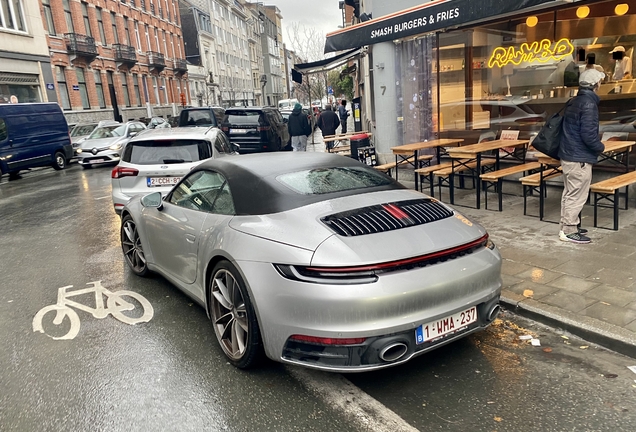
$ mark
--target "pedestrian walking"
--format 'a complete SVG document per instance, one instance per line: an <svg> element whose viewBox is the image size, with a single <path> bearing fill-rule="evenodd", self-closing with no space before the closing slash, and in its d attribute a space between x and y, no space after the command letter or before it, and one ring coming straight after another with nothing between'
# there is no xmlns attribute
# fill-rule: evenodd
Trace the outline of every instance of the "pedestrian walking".
<svg viewBox="0 0 636 432"><path fill-rule="evenodd" d="M323 137L327 136L336 135L336 130L340 125L340 121L337 114L333 111L332 106L328 104L323 112L321 113L317 123L322 132ZM333 146L333 141L326 144L329 151Z"/></svg>
<svg viewBox="0 0 636 432"><path fill-rule="evenodd" d="M296 103L288 121L288 128L291 140L293 151L306 151L307 145L307 138L312 132L307 116L303 112L301 103Z"/></svg>
<svg viewBox="0 0 636 432"><path fill-rule="evenodd" d="M347 102L344 98L343 100L342 98L340 107L338 108L339 118L340 116L341 131L342 135L347 133L347 120L349 116L349 114L346 108Z"/></svg>
<svg viewBox="0 0 636 432"><path fill-rule="evenodd" d="M599 138L599 113L598 106L600 99L596 93L605 74L594 69L586 69L579 76L579 90L577 96L571 100L564 112L563 127L559 151L564 179L564 187L561 204L561 229L559 235L561 240L581 244L590 243L591 239L587 235L587 230L579 228L580 220L579 216L582 209L587 200L592 177L592 167L597 161L599 156L604 150L604 146Z"/></svg>

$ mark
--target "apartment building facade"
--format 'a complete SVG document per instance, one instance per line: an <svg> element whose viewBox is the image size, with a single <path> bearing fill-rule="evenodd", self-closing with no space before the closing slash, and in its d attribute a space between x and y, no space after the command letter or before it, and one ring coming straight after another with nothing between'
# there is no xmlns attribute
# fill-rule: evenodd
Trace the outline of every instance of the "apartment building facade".
<svg viewBox="0 0 636 432"><path fill-rule="evenodd" d="M248 39L250 56L250 60L252 76L252 83L254 90L254 105L261 106L264 104L263 91L266 82L266 78L263 59L262 40L262 35L264 31L263 23L257 11L249 7L251 17L247 20L248 30Z"/></svg>
<svg viewBox="0 0 636 432"><path fill-rule="evenodd" d="M198 0L179 0L182 27L188 71L189 91L188 99L191 106L221 106L219 67L217 62L216 39L215 31L209 11L210 9L207 2Z"/></svg>
<svg viewBox="0 0 636 432"><path fill-rule="evenodd" d="M188 94L187 71L178 4L176 0L40 0L42 20L48 33L47 38L54 80L54 90L69 122L108 120L124 121L155 116L168 117L177 115L181 94Z"/></svg>
<svg viewBox="0 0 636 432"><path fill-rule="evenodd" d="M38 0L0 0L0 103L57 102L55 91L46 89L53 85L53 78L45 33L40 13Z"/></svg>

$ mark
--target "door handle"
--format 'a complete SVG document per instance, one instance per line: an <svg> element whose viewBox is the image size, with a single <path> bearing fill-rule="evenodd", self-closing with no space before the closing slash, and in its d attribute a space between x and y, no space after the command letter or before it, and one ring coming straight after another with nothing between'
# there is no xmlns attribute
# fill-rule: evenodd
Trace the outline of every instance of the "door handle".
<svg viewBox="0 0 636 432"><path fill-rule="evenodd" d="M191 234L186 234L185 237L186 237L186 241L194 245L196 238L197 237Z"/></svg>

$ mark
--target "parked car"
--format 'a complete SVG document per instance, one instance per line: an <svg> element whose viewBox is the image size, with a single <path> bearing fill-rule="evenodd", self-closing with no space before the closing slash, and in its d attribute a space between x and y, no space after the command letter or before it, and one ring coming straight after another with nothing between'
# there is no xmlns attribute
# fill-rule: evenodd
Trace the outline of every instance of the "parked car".
<svg viewBox="0 0 636 432"><path fill-rule="evenodd" d="M179 129L149 131L140 136L133 138L126 146L119 163L111 172L112 186L112 198L115 211L119 214L130 198L137 194L146 194L150 192L161 192L163 196L188 173L197 165L208 159L238 154L237 149L231 145L226 135L217 128L187 128Z"/></svg>
<svg viewBox="0 0 636 432"><path fill-rule="evenodd" d="M224 119L221 125L221 129L227 134L231 142L239 145L241 154L248 153L278 151L282 149L290 139L287 124L285 123L281 114L276 108L268 107L237 107L226 110Z"/></svg>
<svg viewBox="0 0 636 432"><path fill-rule="evenodd" d="M78 150L78 162L84 168L89 168L96 164L109 164L119 162L123 148L130 139L142 131L146 130L146 126L142 123L138 121L124 123L116 123L99 126L86 139L82 141Z"/></svg>
<svg viewBox="0 0 636 432"><path fill-rule="evenodd" d="M181 111L179 118L179 127L208 126L218 127L224 118L225 110L220 107L193 107L189 108L186 108Z"/></svg>
<svg viewBox="0 0 636 432"><path fill-rule="evenodd" d="M163 200L160 192L132 198L123 208L120 236L125 260L133 272L142 277L156 270L198 302L208 313L218 342L230 362L241 369L256 364L262 349L271 360L330 371L349 372L377 369L396 365L488 326L496 318L501 287L501 257L484 228L462 216L443 203L405 187L385 175L350 158L324 153L278 153L207 160L185 176Z"/></svg>
<svg viewBox="0 0 636 432"><path fill-rule="evenodd" d="M74 157L78 156L77 155L77 150L80 146L82 141L90 135L98 126L102 126L110 124L118 124L118 122L105 120L107 121L84 123L77 124L71 129L70 134L72 143L74 151Z"/></svg>
<svg viewBox="0 0 636 432"><path fill-rule="evenodd" d="M148 129L162 129L171 128L171 127L170 123L166 120L160 117L153 117L150 121L147 126Z"/></svg>
<svg viewBox="0 0 636 432"><path fill-rule="evenodd" d="M294 105L299 102L298 99L292 98L294 99L284 99L279 101L277 105L278 109L281 110L289 110L293 109Z"/></svg>
<svg viewBox="0 0 636 432"><path fill-rule="evenodd" d="M57 103L21 103L19 104L0 104L0 176L7 173L12 178L18 178L19 171L41 166L51 166L58 170L66 168L67 162L74 155L67 123L62 111Z"/></svg>

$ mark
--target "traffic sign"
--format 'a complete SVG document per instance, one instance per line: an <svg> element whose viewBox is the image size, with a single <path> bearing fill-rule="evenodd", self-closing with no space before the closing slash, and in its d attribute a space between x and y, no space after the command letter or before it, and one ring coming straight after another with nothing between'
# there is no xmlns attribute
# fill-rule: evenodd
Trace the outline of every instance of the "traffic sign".
<svg viewBox="0 0 636 432"><path fill-rule="evenodd" d="M332 95L334 94L333 89L333 87L332 86L328 86L327 88L328 92L328 94Z"/></svg>

